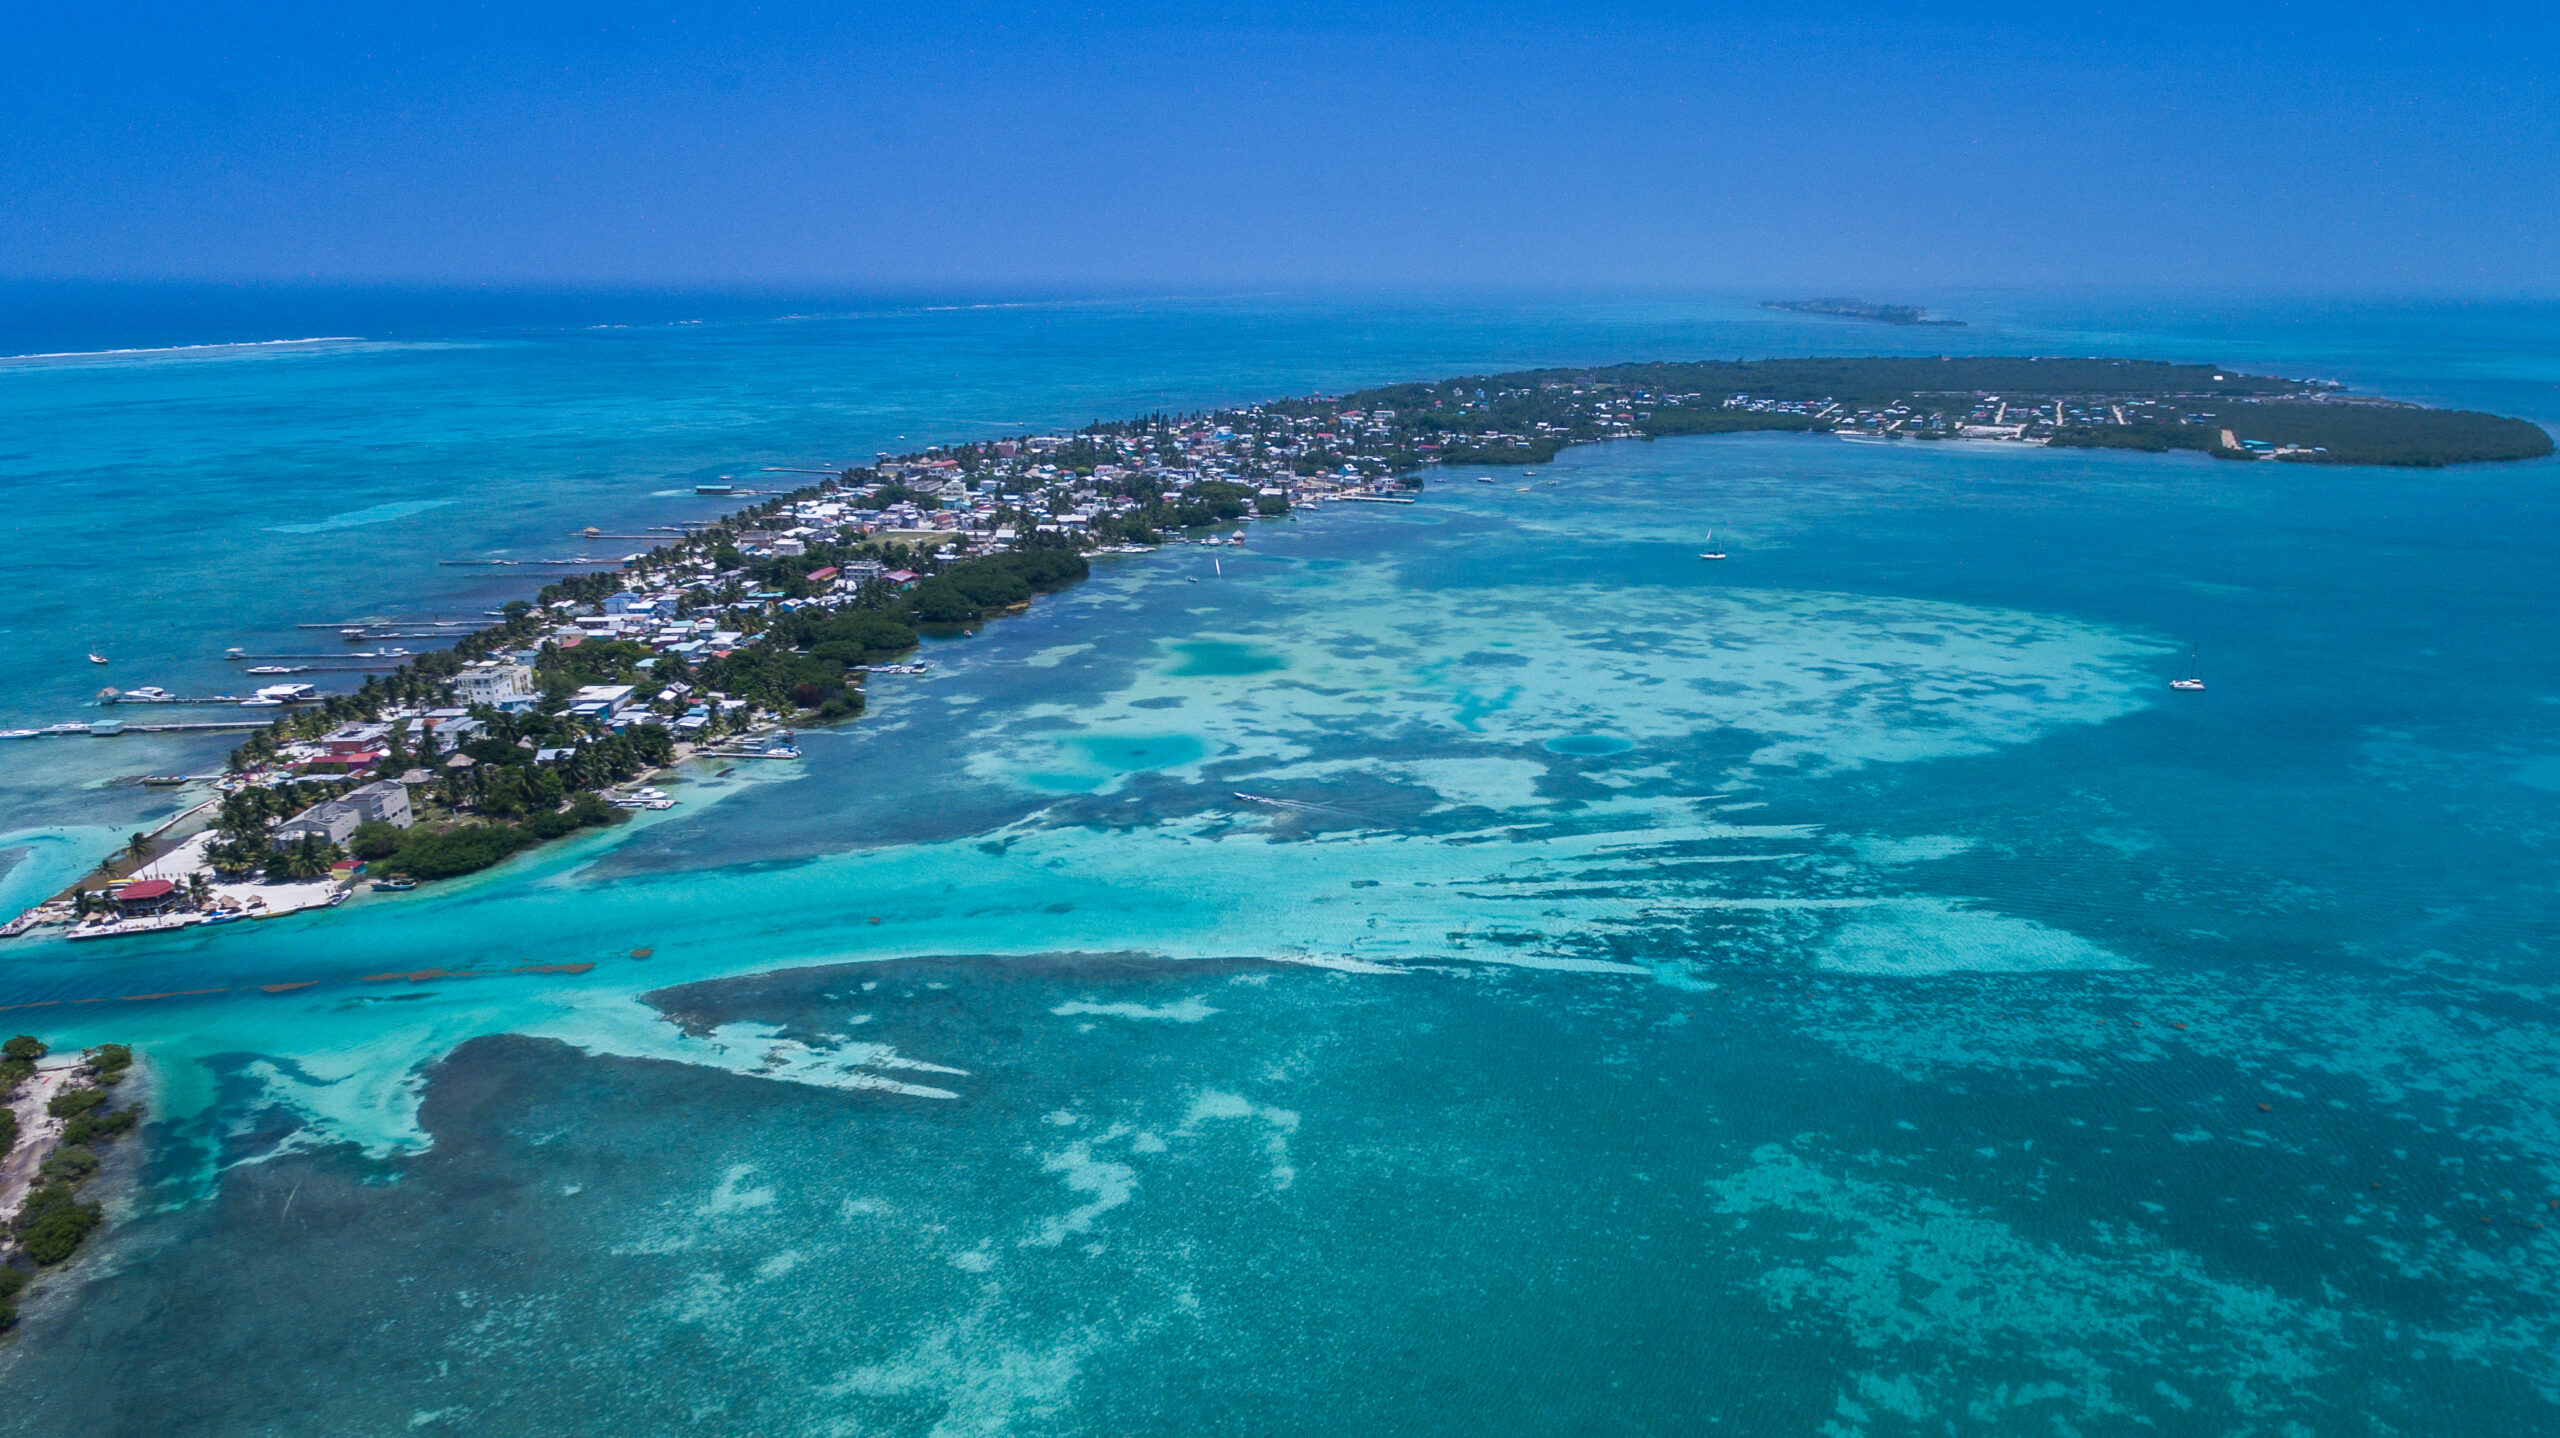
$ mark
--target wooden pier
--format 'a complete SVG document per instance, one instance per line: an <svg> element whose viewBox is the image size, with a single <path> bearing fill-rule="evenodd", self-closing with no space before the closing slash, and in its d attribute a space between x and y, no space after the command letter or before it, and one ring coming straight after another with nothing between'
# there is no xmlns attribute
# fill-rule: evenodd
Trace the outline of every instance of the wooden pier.
<svg viewBox="0 0 2560 1438"><path fill-rule="evenodd" d="M65 737L88 738L111 737L133 733L178 733L250 731L267 728L277 717L271 714L267 718L236 720L160 723L136 723L117 721L105 727L82 726L69 728L57 726L37 730L23 739Z"/></svg>
<svg viewBox="0 0 2560 1438"><path fill-rule="evenodd" d="M557 559L439 559L437 564L452 567L623 567L629 560L619 557L581 557Z"/></svg>

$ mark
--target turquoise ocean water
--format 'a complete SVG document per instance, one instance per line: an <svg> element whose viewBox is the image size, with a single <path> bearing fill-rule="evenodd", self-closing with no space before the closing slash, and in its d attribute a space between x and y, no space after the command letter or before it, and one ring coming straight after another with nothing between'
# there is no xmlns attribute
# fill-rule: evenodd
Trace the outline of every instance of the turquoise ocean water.
<svg viewBox="0 0 2560 1438"><path fill-rule="evenodd" d="M804 761L687 780L681 807L474 878L300 919L97 945L18 939L0 955L0 1016L60 1043L136 1042L159 1099L119 1220L0 1356L11 1431L146 1433L2523 1433L2560 1431L2559 925L2560 647L2548 618L2560 465L2399 472L1759 435L1591 448L1487 486L1452 475L1411 508L1339 507L1256 528L1246 550L1106 560L1086 585L933 651L934 678L878 683L864 723L806 736ZM29 352L357 334L357 340L0 361L0 466L14 542L0 722L77 718L97 684L225 685L224 646L321 648L291 626L366 613L472 614L527 584L437 559L578 553L581 526L628 533L717 511L693 483L1087 418L1538 362L1963 349L2198 358L2560 421L2560 311L2547 306L2196 305L1987 294L1948 298L1973 328L1914 332L1768 314L1739 299L1134 300L997 306L613 302L453 314L386 297L130 332L22 322ZM223 745L130 738L0 744L0 898L43 892L176 800L113 777L218 763ZM2192 644L2211 688L2171 693Z"/></svg>

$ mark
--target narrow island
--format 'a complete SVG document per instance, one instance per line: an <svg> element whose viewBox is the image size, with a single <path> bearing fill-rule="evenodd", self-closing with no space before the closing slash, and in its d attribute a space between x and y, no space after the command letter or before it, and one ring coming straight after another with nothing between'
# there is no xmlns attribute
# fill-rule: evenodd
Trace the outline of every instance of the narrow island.
<svg viewBox="0 0 2560 1438"><path fill-rule="evenodd" d="M139 1103L116 1103L117 1093L135 1059L127 1045L105 1044L65 1061L46 1062L49 1047L33 1035L18 1035L0 1045L0 1257L0 1331L15 1327L18 1299L36 1275L69 1259L104 1219L102 1204L81 1199L84 1186L101 1170L103 1149L134 1129L142 1116Z"/></svg>
<svg viewBox="0 0 2560 1438"><path fill-rule="evenodd" d="M2429 466L2538 458L2554 452L2550 434L2525 420L2350 395L2334 382L2253 376L2218 366L2098 357L1875 357L1637 364L1452 378L924 449L855 467L757 502L594 572L562 579L492 615L495 622L335 696L292 684L258 700L287 710L232 753L219 797L151 835L60 899L19 916L0 935L61 922L77 940L259 918L342 902L361 878L389 891L485 869L524 849L677 802L647 782L682 762L754 763L798 758L790 727L858 718L871 680L925 671L907 657L925 634L958 635L1086 578L1092 557L1141 553L1167 543L1243 544L1242 524L1332 503L1410 504L1426 470L1543 464L1571 445L1692 435L1793 431L1871 442L1985 442L2203 453L2226 461Z"/></svg>
<svg viewBox="0 0 2560 1438"><path fill-rule="evenodd" d="M1944 318L1930 318L1923 309L1915 306L1873 303L1855 299L1834 297L1792 301L1770 300L1761 302L1761 308L1781 311L1866 320L1902 326L1965 327L1967 321Z"/></svg>

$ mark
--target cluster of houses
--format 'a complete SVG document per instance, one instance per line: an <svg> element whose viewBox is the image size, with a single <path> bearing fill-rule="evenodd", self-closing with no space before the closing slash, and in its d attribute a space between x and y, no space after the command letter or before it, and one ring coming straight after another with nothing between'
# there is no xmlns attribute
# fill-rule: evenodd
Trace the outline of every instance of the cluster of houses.
<svg viewBox="0 0 2560 1438"><path fill-rule="evenodd" d="M1288 416L1256 407L1190 423L1124 433L1052 434L1002 441L972 450L969 464L938 447L904 459L882 456L869 472L877 479L798 501L736 536L739 549L752 555L797 556L812 542L900 541L974 554L1004 552L1035 531L1090 539L1102 522L1143 509L1154 494L1174 498L1205 482L1241 485L1259 498L1282 498L1295 505L1374 488L1392 468L1388 456L1349 451L1388 447L1394 410L1348 410L1321 417ZM852 564L810 575L848 594L873 578L909 585L916 575L875 565ZM1300 475L1301 460L1314 453L1348 454L1329 474ZM906 495L929 498L929 508Z"/></svg>
<svg viewBox="0 0 2560 1438"><path fill-rule="evenodd" d="M938 448L904 458L882 457L867 485L831 485L733 532L737 549L754 556L798 556L814 543L899 541L966 554L1002 553L1035 531L1088 537L1096 522L1143 507L1138 488L1176 496L1201 483L1220 480L1302 504L1374 488L1386 473L1384 459L1359 456L1332 474L1302 477L1291 472L1298 455L1386 439L1393 410L1354 411L1315 417L1268 416L1259 410L1131 435L1047 435L1000 442L974 452L972 469ZM342 845L359 824L375 820L405 828L413 822L406 785L426 781L434 768L470 765L459 749L486 729L474 711L526 712L542 703L534 668L540 650L526 648L464 665L452 680L450 704L387 709L375 720L346 724L317 740L283 744L272 769L248 782L371 770L388 758L394 727L402 724L418 767L305 810L271 830L279 848L312 834ZM621 589L595 602L555 602L544 641L567 649L590 641L625 641L689 660L726 655L750 639L740 614L847 603L869 583L911 587L921 576L872 558L811 570L806 596L759 589L703 605L700 591L728 594L746 571L722 568L707 545L690 544L626 572ZM749 704L684 682L646 683L654 659L643 659L644 683L588 685L567 696L565 713L618 730L633 724L664 725L683 741ZM544 750L534 760L548 763L572 751ZM1084 464L1058 463L1070 447Z"/></svg>

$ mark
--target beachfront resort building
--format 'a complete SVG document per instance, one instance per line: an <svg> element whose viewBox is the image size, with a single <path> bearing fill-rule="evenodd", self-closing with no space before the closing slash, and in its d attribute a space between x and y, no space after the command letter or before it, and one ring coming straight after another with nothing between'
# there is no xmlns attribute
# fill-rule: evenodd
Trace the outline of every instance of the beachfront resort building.
<svg viewBox="0 0 2560 1438"><path fill-rule="evenodd" d="M331 844L344 844L361 823L382 822L404 829L412 825L414 818L406 788L398 782L385 780L366 785L338 798L314 806L276 826L269 834L276 848L284 848L301 841L305 836L318 835Z"/></svg>

